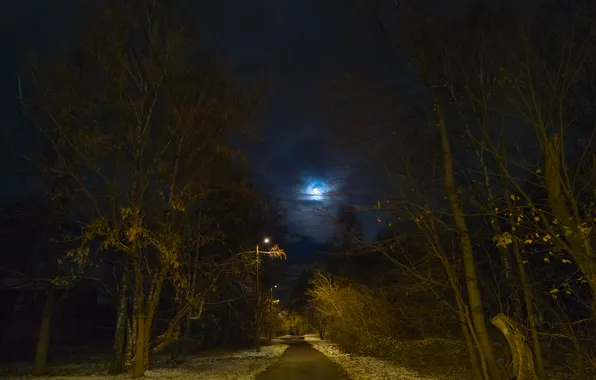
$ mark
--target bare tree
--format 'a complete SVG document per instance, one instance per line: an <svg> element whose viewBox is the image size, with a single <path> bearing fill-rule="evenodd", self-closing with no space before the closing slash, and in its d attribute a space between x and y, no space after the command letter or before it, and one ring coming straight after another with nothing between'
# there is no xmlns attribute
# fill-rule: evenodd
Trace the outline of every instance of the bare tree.
<svg viewBox="0 0 596 380"><path fill-rule="evenodd" d="M68 252L67 257L83 269L94 262L93 250L118 252L122 257L123 273L115 350L114 373L123 368L124 305L127 294L127 275L129 268L132 278L130 288L134 297L133 327L131 332L135 339L133 376L140 377L147 368L153 322L161 292L168 283L177 295L189 297L173 321L175 326L196 305L199 294L189 290L196 282L196 272L182 271L184 256L185 225L196 221L196 214L190 213L207 193L229 182L227 177L220 172L226 163L233 161L235 153L227 145L228 134L246 120L255 98L244 94L232 85L223 64L200 51L184 23L179 23L183 11L163 2L139 2L124 4L108 1L103 8L93 8L93 21L84 28L81 41L74 53L64 56L49 67L37 68L33 77L38 96L28 110L53 149L47 160L46 171L60 187L59 191L71 194L85 205L87 217L81 221L80 247ZM209 238L203 234L192 240L202 242Z"/></svg>

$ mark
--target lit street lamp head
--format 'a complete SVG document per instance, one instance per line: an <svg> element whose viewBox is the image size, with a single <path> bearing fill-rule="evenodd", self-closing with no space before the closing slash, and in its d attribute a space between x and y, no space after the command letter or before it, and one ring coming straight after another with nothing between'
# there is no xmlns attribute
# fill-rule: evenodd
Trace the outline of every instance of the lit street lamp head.
<svg viewBox="0 0 596 380"><path fill-rule="evenodd" d="M268 243L270 242L270 239L268 238L266 238L262 241L267 244Z"/></svg>

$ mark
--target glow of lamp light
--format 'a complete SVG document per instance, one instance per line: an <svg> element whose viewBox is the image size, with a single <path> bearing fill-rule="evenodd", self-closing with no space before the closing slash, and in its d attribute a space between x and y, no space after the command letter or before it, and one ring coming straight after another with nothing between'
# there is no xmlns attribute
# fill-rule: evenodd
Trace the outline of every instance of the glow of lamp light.
<svg viewBox="0 0 596 380"><path fill-rule="evenodd" d="M262 241L265 243L269 243L270 239L269 241L269 238L266 238Z"/></svg>

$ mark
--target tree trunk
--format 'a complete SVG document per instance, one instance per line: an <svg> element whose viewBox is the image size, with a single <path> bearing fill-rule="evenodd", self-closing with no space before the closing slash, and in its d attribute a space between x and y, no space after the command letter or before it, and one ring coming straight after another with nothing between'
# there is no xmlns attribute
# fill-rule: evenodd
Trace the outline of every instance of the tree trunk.
<svg viewBox="0 0 596 380"><path fill-rule="evenodd" d="M458 317L464 338L469 354L473 372L475 379L479 380L483 380L484 377L481 370L479 357L471 335L472 334L470 330L471 326L467 322L465 311L460 302L457 302L458 310Z"/></svg>
<svg viewBox="0 0 596 380"><path fill-rule="evenodd" d="M509 250L507 247L499 249L502 268L504 268L505 281L504 285L505 291L505 297L498 297L505 300L506 304L506 314L512 305L514 312L514 317L521 321L522 316L521 309L521 301L517 292L516 285L513 274L512 261ZM492 186L491 177L485 157L486 136L488 135L485 128L488 123L489 117L485 114L485 120L482 124L484 130L481 143L481 147L476 149L475 151L480 163L484 180L484 184L488 190L488 199L492 201L495 198L492 192ZM502 232L498 223L490 223L496 235ZM506 185L505 190L505 200L510 204L509 193L509 189ZM489 202L489 209L494 209L498 206L493 202ZM470 130L466 128L471 141L475 140ZM513 215L510 215L510 225L513 226L515 221ZM507 157L506 151L502 153L502 157ZM501 312L503 312L503 305L500 303ZM495 278L495 282L499 283L500 279ZM501 176L506 180L507 175ZM510 299L514 300L511 305Z"/></svg>
<svg viewBox="0 0 596 380"><path fill-rule="evenodd" d="M442 248L441 243L434 227L434 225L430 225L429 233L433 234L429 238L430 247L441 262L445 270L456 301L458 318L470 357L471 362L474 375L477 380L482 380L487 378L486 361L483 352L478 346L478 340L473 328L473 324L470 318L464 298L461 292L462 287L457 272Z"/></svg>
<svg viewBox="0 0 596 380"><path fill-rule="evenodd" d="M126 363L131 363L134 357L134 354L137 334L136 321L136 307L133 306L133 312L130 317L127 318L127 332L128 330L127 336L126 359Z"/></svg>
<svg viewBox="0 0 596 380"><path fill-rule="evenodd" d="M185 317L183 326L182 331L182 335L180 341L181 352L184 357L188 355L190 351L190 339L192 316L190 311L189 314Z"/></svg>
<svg viewBox="0 0 596 380"><path fill-rule="evenodd" d="M144 369L146 372L149 368L148 366L149 364L149 350L151 342L151 332L150 328L151 324L146 316L145 321L145 333L144 337L145 343L144 347L143 356Z"/></svg>
<svg viewBox="0 0 596 380"><path fill-rule="evenodd" d="M456 227L459 237L466 282L471 317L480 347L485 357L487 369L490 379L498 380L500 377L488 331L484 313L484 309L477 274L471 241L467 228L465 216L459 202L456 189L453 166L451 149L446 126L440 105L435 101L435 111L437 119L437 126L441 141L444 167L446 194L450 204L454 217Z"/></svg>
<svg viewBox="0 0 596 380"><path fill-rule="evenodd" d="M114 375L119 374L124 372L125 368L126 352L125 353L126 345L126 331L127 317L128 295L128 265L125 263L121 280L120 297L118 307L116 328L114 340L114 350L113 357L108 374Z"/></svg>
<svg viewBox="0 0 596 380"><path fill-rule="evenodd" d="M513 377L517 380L533 380L537 379L537 375L536 375L531 351L527 344L523 335L515 326L509 318L503 314L499 314L491 319L491 323L500 330L506 339L510 347L513 363Z"/></svg>
<svg viewBox="0 0 596 380"><path fill-rule="evenodd" d="M181 350L181 346L178 344L174 344L171 351L171 360L177 360L180 358ZM172 322L174 323L173 334L175 336L180 337L180 336L182 329L182 325L183 321L179 319ZM181 312L181 308L180 304L177 304L176 309L176 317Z"/></svg>
<svg viewBox="0 0 596 380"><path fill-rule="evenodd" d="M47 365L47 359L51 333L51 323L55 300L55 295L56 289L54 284L50 283L47 286L44 306L38 338L33 374L36 376L42 376L46 373Z"/></svg>
<svg viewBox="0 0 596 380"><path fill-rule="evenodd" d="M537 318L533 302L534 296L530 279L525 267L524 260L521 253L519 241L519 236L517 235L515 215L509 214L509 224L512 228L511 232L513 236L512 250L522 290L524 304L527 316L526 319L531 332L534 361L537 373L540 378L545 378L544 367L544 359L538 333L538 327ZM505 199L508 209L512 209L513 205L511 200L510 183L510 176L507 170L507 162L505 158L509 156L504 146L499 158L503 161L499 165L502 179L505 183ZM498 224L493 224L496 233L502 232L497 228Z"/></svg>
<svg viewBox="0 0 596 380"><path fill-rule="evenodd" d="M522 303L518 292L519 286L514 276L514 272L512 264L512 260L510 252L506 247L501 250L500 248L502 264L505 274L505 296L507 307L500 312L510 313L510 307L512 310L514 319L518 320L522 320L522 314L521 307Z"/></svg>
<svg viewBox="0 0 596 380"><path fill-rule="evenodd" d="M545 159L545 180L549 203L553 216L570 232L565 236L569 244L569 252L575 260L592 291L592 312L596 315L596 262L590 240L581 228L577 212L574 218L570 212L568 206L570 203L577 211L578 199L568 199L565 195L562 189L562 166L561 162L563 153L562 141L556 133L553 137L545 141L543 152Z"/></svg>
<svg viewBox="0 0 596 380"><path fill-rule="evenodd" d="M322 326L320 326L319 329L319 336L321 340L324 340L325 338L325 328Z"/></svg>
<svg viewBox="0 0 596 380"><path fill-rule="evenodd" d="M138 329L137 324L137 318L139 306L138 302L139 302L138 298L133 291L132 298L132 310L128 319L127 327L129 331L127 342L127 362L132 363L135 356L137 336Z"/></svg>
<svg viewBox="0 0 596 380"><path fill-rule="evenodd" d="M521 282L529 327L531 332L535 366L536 366L536 371L540 378L545 378L544 367L544 361L538 333L538 326L534 309L532 288L521 256L517 240L514 240L514 252L516 257L517 265Z"/></svg>
<svg viewBox="0 0 596 380"><path fill-rule="evenodd" d="M199 211L198 230L196 239L194 255L191 258L191 283L187 295L187 299L195 301L198 272L198 263L201 245L201 234L203 210L203 204L201 200ZM191 308L190 312L185 317L184 321L181 325L182 334L179 343L181 355L186 357L190 351L190 337L192 321L192 314L195 308Z"/></svg>
<svg viewBox="0 0 596 380"><path fill-rule="evenodd" d="M144 329L145 327L144 336L145 344L143 353L145 370L148 370L149 358L149 353L151 341L151 332L152 324L158 304L163 283L165 278L166 270L162 269L159 273L154 276L151 286L146 304L146 308L144 311Z"/></svg>
<svg viewBox="0 0 596 380"><path fill-rule="evenodd" d="M147 343L146 332L146 327L145 323L146 319L146 313L144 297L143 275L139 258L136 259L135 266L135 289L134 293L135 301L136 313L133 317L136 321L136 331L135 352L133 368L133 377L138 378L143 376L146 370L145 355L145 347Z"/></svg>
<svg viewBox="0 0 596 380"><path fill-rule="evenodd" d="M139 308L137 318L137 338L135 348L135 357L133 369L133 378L139 378L143 376L146 370L145 355L145 347L147 343L145 335L145 314L143 308Z"/></svg>
<svg viewBox="0 0 596 380"><path fill-rule="evenodd" d="M583 352L579 341L573 330L573 326L570 326L572 337L576 355L577 374L579 379L587 379L586 373L586 369L584 357L584 352Z"/></svg>

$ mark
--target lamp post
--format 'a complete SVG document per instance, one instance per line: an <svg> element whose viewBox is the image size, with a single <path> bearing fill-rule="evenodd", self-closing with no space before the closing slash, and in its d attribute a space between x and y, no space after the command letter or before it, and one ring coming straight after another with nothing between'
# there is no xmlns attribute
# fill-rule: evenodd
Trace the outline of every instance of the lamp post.
<svg viewBox="0 0 596 380"><path fill-rule="evenodd" d="M271 318L272 311L273 297L273 289L278 287L275 284L270 290L270 294L269 313L269 318ZM269 324L269 339L271 342L272 338L272 334L273 330L272 322L270 319Z"/></svg>
<svg viewBox="0 0 596 380"><path fill-rule="evenodd" d="M255 348L256 352L260 352L260 338L261 326L260 303L260 287L259 264L259 245L257 243L255 253L256 251L256 312L255 343ZM262 241L266 244L269 243L269 239L266 238Z"/></svg>

